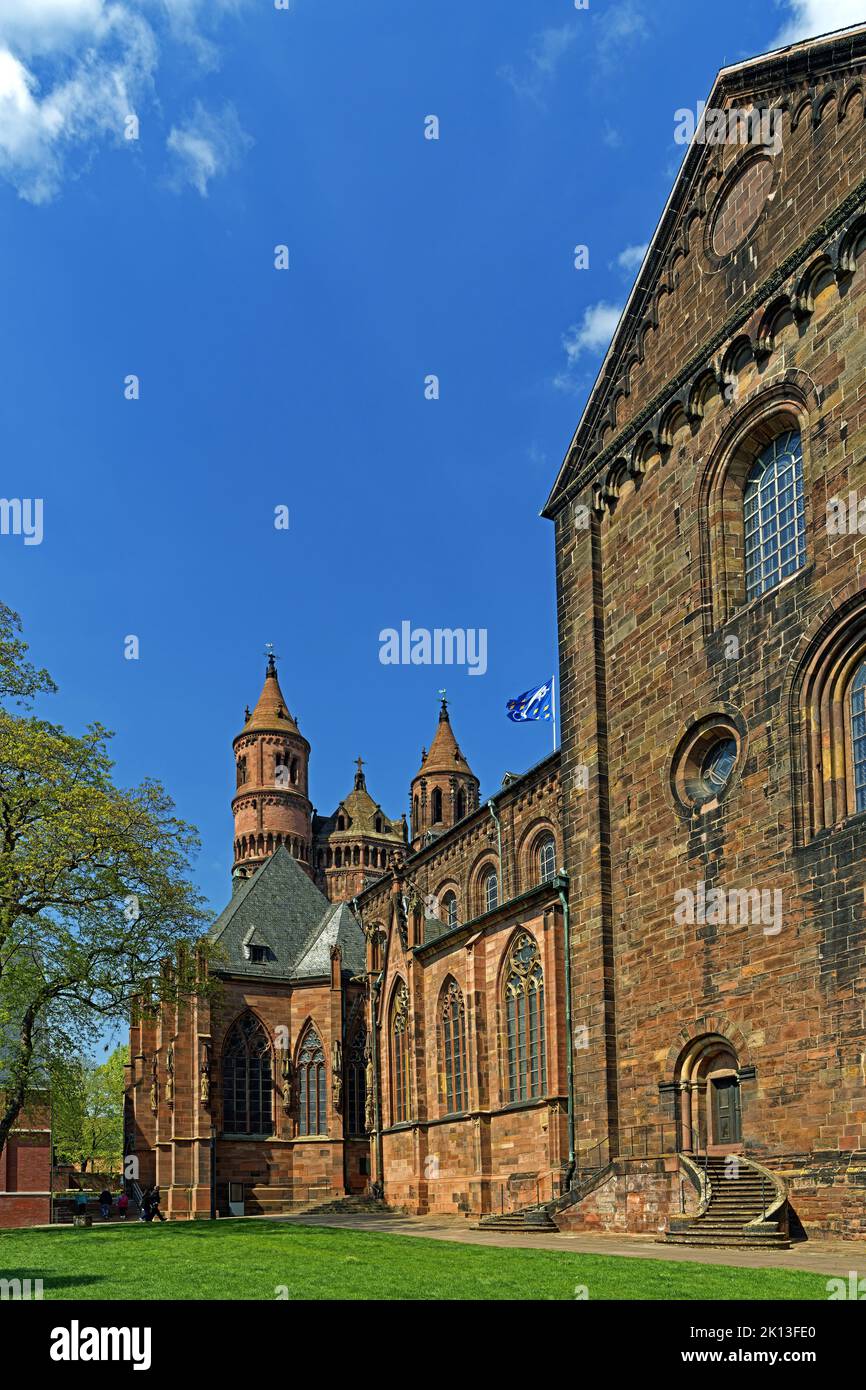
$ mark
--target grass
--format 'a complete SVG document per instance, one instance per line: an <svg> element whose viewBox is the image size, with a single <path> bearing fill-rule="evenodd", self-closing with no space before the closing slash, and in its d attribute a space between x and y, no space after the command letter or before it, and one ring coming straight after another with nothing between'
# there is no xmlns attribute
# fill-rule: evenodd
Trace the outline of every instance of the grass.
<svg viewBox="0 0 866 1390"><path fill-rule="evenodd" d="M825 1276L798 1271L745 1269L673 1261L512 1248L500 1248L386 1234L273 1222L220 1220L216 1223L111 1226L0 1233L0 1279L42 1279L44 1299L274 1300L281 1285L290 1300L366 1299L387 1300L574 1300L584 1286L590 1299L696 1300L711 1299L827 1299Z"/></svg>

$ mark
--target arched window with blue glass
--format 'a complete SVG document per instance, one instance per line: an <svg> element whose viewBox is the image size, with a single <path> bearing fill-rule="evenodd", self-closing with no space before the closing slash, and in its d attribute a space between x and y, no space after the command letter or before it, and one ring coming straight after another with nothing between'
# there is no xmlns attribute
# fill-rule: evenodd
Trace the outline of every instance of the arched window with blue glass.
<svg viewBox="0 0 866 1390"><path fill-rule="evenodd" d="M850 688L850 709L851 741L855 806L857 812L866 811L866 659L858 667Z"/></svg>
<svg viewBox="0 0 866 1390"><path fill-rule="evenodd" d="M744 495L744 540L746 600L750 601L774 588L804 565L806 556L802 453L802 443L799 431L789 430L776 436L760 453L747 477Z"/></svg>

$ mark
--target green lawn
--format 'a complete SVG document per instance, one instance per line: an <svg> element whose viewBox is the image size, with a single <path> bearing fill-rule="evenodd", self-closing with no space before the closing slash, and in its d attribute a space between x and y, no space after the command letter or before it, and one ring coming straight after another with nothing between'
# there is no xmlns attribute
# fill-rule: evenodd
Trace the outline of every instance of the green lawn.
<svg viewBox="0 0 866 1390"><path fill-rule="evenodd" d="M0 1233L0 1278L42 1278L45 1299L197 1299L272 1300L283 1285L290 1300L341 1299L574 1299L583 1285L590 1299L827 1299L825 1276L786 1270L750 1270L666 1261L539 1250L494 1248L410 1237L271 1222L220 1221L216 1223L117 1226Z"/></svg>

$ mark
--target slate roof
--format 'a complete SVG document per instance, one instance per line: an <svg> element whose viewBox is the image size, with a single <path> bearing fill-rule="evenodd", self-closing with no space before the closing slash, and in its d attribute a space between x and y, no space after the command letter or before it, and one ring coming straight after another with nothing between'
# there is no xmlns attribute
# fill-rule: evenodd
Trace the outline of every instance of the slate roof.
<svg viewBox="0 0 866 1390"><path fill-rule="evenodd" d="M343 968L355 973L364 966L364 941L361 929L346 903L334 905L327 900L283 845L245 882L238 889L209 932L211 940L221 948L224 958L217 967L220 973L265 978L308 978L327 975L330 969L330 949L339 943L343 954ZM246 947L253 944L268 947L272 958L262 962L248 960Z"/></svg>

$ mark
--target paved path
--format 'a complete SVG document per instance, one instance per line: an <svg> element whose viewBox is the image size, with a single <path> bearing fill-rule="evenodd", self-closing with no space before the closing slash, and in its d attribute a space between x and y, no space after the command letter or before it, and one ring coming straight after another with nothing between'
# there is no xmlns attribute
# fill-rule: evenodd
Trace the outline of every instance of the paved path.
<svg viewBox="0 0 866 1390"><path fill-rule="evenodd" d="M860 1270L860 1277L866 1276L866 1241L805 1241L785 1251L711 1249L659 1244L654 1236L635 1235L542 1233L536 1234L491 1230L475 1230L464 1218L424 1217L390 1214L317 1214L311 1213L268 1218L297 1224L316 1225L412 1236L506 1248L543 1249L586 1254L662 1260L750 1268L777 1268L808 1271L846 1278L850 1270Z"/></svg>

